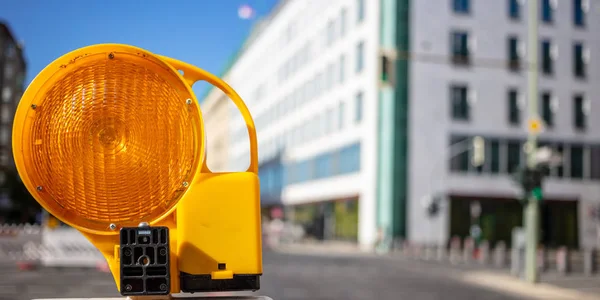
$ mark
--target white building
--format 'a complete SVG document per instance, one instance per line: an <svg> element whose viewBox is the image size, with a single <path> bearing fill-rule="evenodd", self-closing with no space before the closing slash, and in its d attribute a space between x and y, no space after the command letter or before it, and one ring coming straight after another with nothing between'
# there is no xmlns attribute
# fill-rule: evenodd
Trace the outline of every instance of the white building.
<svg viewBox="0 0 600 300"><path fill-rule="evenodd" d="M206 152L210 153L206 159L208 168L213 172L223 172L229 170L230 156L229 152L231 148L230 139L230 128L231 122L229 121L230 111L234 106L226 94L214 86L208 91L200 105L203 117L206 136ZM227 81L226 76L223 80Z"/></svg>
<svg viewBox="0 0 600 300"><path fill-rule="evenodd" d="M468 0L330 0L288 0L283 2L254 30L227 73L228 81L246 101L255 119L258 131L263 205L283 204L289 207L287 217L314 225L313 234L329 239L354 239L366 247L373 246L379 235L401 237L420 242L445 242L452 235L466 236L472 223L479 223L487 240L510 240L510 230L521 222L518 188L510 180L509 173L523 161L522 144L524 138L526 73L524 69L527 0L472 1ZM600 5L584 0L562 1L540 0L540 64L541 115L551 126L540 138L565 153L565 165L553 171L546 188L546 204L543 208L543 241L551 245L586 246L596 242L596 229L589 212L600 203L600 156L598 152L600 120L587 117L597 108L591 98L600 92L597 82L599 40L593 35L600 30ZM486 139L487 159L481 169L470 166L468 150L450 161L449 144L481 135ZM248 145L245 127L237 111L232 110L232 146L230 154L233 168L241 170L248 164ZM438 216L429 217L421 201L432 193L446 200ZM481 203L482 213L478 219L470 220L469 208L473 202Z"/></svg>

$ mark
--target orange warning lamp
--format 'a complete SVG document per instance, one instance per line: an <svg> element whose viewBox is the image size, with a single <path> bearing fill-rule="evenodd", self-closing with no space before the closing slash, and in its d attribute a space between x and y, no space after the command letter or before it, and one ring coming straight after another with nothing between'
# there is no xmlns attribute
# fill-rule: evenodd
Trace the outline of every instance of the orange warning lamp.
<svg viewBox="0 0 600 300"><path fill-rule="evenodd" d="M258 290L262 266L259 184L256 134L253 120L245 104L233 89L219 78L195 66L132 46L116 44L102 44L82 48L62 56L42 70L26 90L16 110L13 132L14 157L18 171L26 187L43 208L63 222L77 229L92 242L105 257L122 295L165 295L182 292ZM249 169L245 172L211 173L206 164L205 136L201 110L190 86L201 79L220 89L232 99L245 120L250 138L251 156Z"/></svg>

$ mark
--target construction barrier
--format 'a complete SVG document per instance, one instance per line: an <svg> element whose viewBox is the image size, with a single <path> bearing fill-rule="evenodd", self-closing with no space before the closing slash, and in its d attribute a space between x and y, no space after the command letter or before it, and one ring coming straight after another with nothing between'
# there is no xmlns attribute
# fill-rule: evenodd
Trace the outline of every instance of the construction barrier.
<svg viewBox="0 0 600 300"><path fill-rule="evenodd" d="M499 241L492 247L488 241L483 240L478 246L474 245L473 240L469 237L462 239L458 237L452 237L447 245L435 245L423 243L414 243L406 240L401 243L400 249L396 249L392 255L400 255L412 259L434 261L453 264L476 264L499 268L509 268L514 276L521 276L524 262L524 248L509 249L504 241ZM572 250L565 247L559 247L554 250L540 245L537 255L537 265L541 273L554 272L561 274L579 274L596 275L600 269L600 250L593 248L588 248L580 250Z"/></svg>
<svg viewBox="0 0 600 300"><path fill-rule="evenodd" d="M99 251L78 231L69 227L59 227L51 229L46 227L31 225L18 225L14 224L8 225L0 225L0 260L7 260L14 261L23 269L30 269L35 266L56 267L80 267L106 269L106 261Z"/></svg>

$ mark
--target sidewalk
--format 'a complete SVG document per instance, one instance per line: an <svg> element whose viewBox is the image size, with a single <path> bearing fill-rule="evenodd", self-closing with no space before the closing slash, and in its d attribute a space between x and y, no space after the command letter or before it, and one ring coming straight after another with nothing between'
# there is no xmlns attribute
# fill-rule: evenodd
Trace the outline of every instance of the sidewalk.
<svg viewBox="0 0 600 300"><path fill-rule="evenodd" d="M589 289L582 290L574 287L563 287L554 283L550 283L544 280L534 286L515 277L500 272L490 271L467 271L460 275L460 280L466 283L479 286L520 296L538 299L574 299L585 300L600 299L600 289L593 291ZM596 286L600 283L600 279L596 278Z"/></svg>
<svg viewBox="0 0 600 300"><path fill-rule="evenodd" d="M277 252L281 252L285 253L294 254L328 256L333 255L331 256L347 255L354 256L358 255L363 256L374 256L375 254L371 252L362 250L355 244L340 242L316 242L310 241L310 242L287 244L281 244L271 249Z"/></svg>
<svg viewBox="0 0 600 300"><path fill-rule="evenodd" d="M555 273L544 273L541 278L541 282L535 286L525 282L518 278L511 275L508 269L499 269L475 263L471 264L451 264L450 262L424 261L416 259L410 259L398 253L394 253L383 255L378 255L372 252L363 251L353 244L338 242L332 242L318 243L309 243L281 245L271 250L277 252L298 255L370 257L374 259L387 259L398 263L402 263L412 270L429 269L435 269L435 273L440 273L470 285L475 285L490 289L512 294L517 296L538 299L570 299L585 300L600 299L600 275L592 276L586 276L582 274L562 275Z"/></svg>

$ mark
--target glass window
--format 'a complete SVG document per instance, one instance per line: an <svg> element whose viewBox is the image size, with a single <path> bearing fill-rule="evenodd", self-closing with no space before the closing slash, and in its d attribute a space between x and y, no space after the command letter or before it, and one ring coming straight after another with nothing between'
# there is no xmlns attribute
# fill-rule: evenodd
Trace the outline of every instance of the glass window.
<svg viewBox="0 0 600 300"><path fill-rule="evenodd" d="M288 163L290 164L286 165L284 170L285 172L285 184L288 185L295 183L295 179L294 174L295 176L294 169L295 164L293 163Z"/></svg>
<svg viewBox="0 0 600 300"><path fill-rule="evenodd" d="M508 92L508 114L509 124L514 125L519 125L521 120L518 95L518 91L515 89L510 89Z"/></svg>
<svg viewBox="0 0 600 300"><path fill-rule="evenodd" d="M319 156L318 156L315 161L315 178L317 179L324 178L332 176L332 165L331 154L324 154Z"/></svg>
<svg viewBox="0 0 600 300"><path fill-rule="evenodd" d="M500 169L500 144L498 140L491 140L488 144L490 148L490 172L493 173L499 173Z"/></svg>
<svg viewBox="0 0 600 300"><path fill-rule="evenodd" d="M542 41L541 49L542 59L541 65L542 71L545 74L549 75L553 74L554 66L553 62L552 51L552 46L551 41L546 39Z"/></svg>
<svg viewBox="0 0 600 300"><path fill-rule="evenodd" d="M574 178L583 178L583 168L584 170L583 164L584 158L583 160L584 151L583 146L579 145L571 145L571 153L570 157L571 165L570 163L571 169L571 177Z"/></svg>
<svg viewBox="0 0 600 300"><path fill-rule="evenodd" d="M591 148L591 158L590 156L591 161L590 168L591 174L590 174L592 179L600 179L600 146L596 145Z"/></svg>
<svg viewBox="0 0 600 300"><path fill-rule="evenodd" d="M6 57L10 60L14 59L17 53L16 49L16 45L12 42L9 41L7 45L6 52Z"/></svg>
<svg viewBox="0 0 600 300"><path fill-rule="evenodd" d="M357 23L359 23L363 21L365 16L365 0L357 0Z"/></svg>
<svg viewBox="0 0 600 300"><path fill-rule="evenodd" d="M14 63L13 63L10 62L5 65L4 74L4 78L9 79L9 80L14 78L12 77L15 77L15 68Z"/></svg>
<svg viewBox="0 0 600 300"><path fill-rule="evenodd" d="M275 185L274 183L275 191L273 192L279 192L282 188L284 185L284 173L283 166L279 165L275 165L274 168L274 177Z"/></svg>
<svg viewBox="0 0 600 300"><path fill-rule="evenodd" d="M586 24L586 15L584 5L589 5L587 2L588 0L574 0L573 3L573 18L575 26L580 27L584 27ZM586 3L584 4L584 1L586 1Z"/></svg>
<svg viewBox="0 0 600 300"><path fill-rule="evenodd" d="M332 132L334 123L333 124L334 115L334 111L332 108L328 108L326 112L326 121L325 130L326 134L328 134Z"/></svg>
<svg viewBox="0 0 600 300"><path fill-rule="evenodd" d="M469 156L470 158L469 151L465 151L450 158L450 170L454 172L464 172L468 171L470 163ZM464 142L469 138L464 136L452 136L450 139L450 146L460 143Z"/></svg>
<svg viewBox="0 0 600 300"><path fill-rule="evenodd" d="M297 182L304 182L309 180L312 179L312 166L311 161L304 161L298 163L296 171L297 178Z"/></svg>
<svg viewBox="0 0 600 300"><path fill-rule="evenodd" d="M344 82L345 78L345 55L342 54L339 59L339 73L338 77L339 81L340 84Z"/></svg>
<svg viewBox="0 0 600 300"><path fill-rule="evenodd" d="M452 118L455 120L469 120L470 114L470 109L468 101L468 90L467 86L463 85L453 85L450 92L452 113Z"/></svg>
<svg viewBox="0 0 600 300"><path fill-rule="evenodd" d="M558 177L563 177L564 175L564 167L562 163L555 168L556 172L554 175ZM564 153L564 148L563 144L557 144L555 148L558 153L562 154L563 158L563 161L567 161L566 160Z"/></svg>
<svg viewBox="0 0 600 300"><path fill-rule="evenodd" d="M521 6L519 2L519 0L508 0L508 14L510 19L516 20L520 19L521 15Z"/></svg>
<svg viewBox="0 0 600 300"><path fill-rule="evenodd" d="M339 168L338 170L340 174L344 174L356 172L360 170L360 144L355 144L342 148L339 153L339 157L338 164Z"/></svg>
<svg viewBox="0 0 600 300"><path fill-rule="evenodd" d="M573 99L574 125L575 129L585 129L587 124L587 117L585 105L585 100L584 96L580 94L581 95L575 95Z"/></svg>
<svg viewBox="0 0 600 300"><path fill-rule="evenodd" d="M5 126L0 128L0 144L3 146L5 146L9 144L10 140L10 128Z"/></svg>
<svg viewBox="0 0 600 300"><path fill-rule="evenodd" d="M520 141L512 140L507 142L508 162L507 169L508 173L512 173L516 172L521 165L521 150L522 144Z"/></svg>
<svg viewBox="0 0 600 300"><path fill-rule="evenodd" d="M382 82L390 83L394 81L393 75L394 73L394 61L387 56L388 55L382 55L381 58L381 75L380 80L381 78Z"/></svg>
<svg viewBox="0 0 600 300"><path fill-rule="evenodd" d="M542 12L541 13L542 21L546 23L553 23L554 9L551 2L554 0L542 0L541 3L541 8Z"/></svg>
<svg viewBox="0 0 600 300"><path fill-rule="evenodd" d="M546 127L550 128L554 126L554 114L552 106L552 97L550 92L544 92L541 97L542 99L541 108L542 112L541 113L543 120L545 123Z"/></svg>
<svg viewBox="0 0 600 300"><path fill-rule="evenodd" d="M345 104L344 102L340 102L339 104L338 111L338 129L341 130L342 130L345 124Z"/></svg>
<svg viewBox="0 0 600 300"><path fill-rule="evenodd" d="M347 9L343 7L340 13L340 37L346 36L345 35L346 31Z"/></svg>
<svg viewBox="0 0 600 300"><path fill-rule="evenodd" d="M11 88L7 86L4 86L2 90L2 102L4 103L8 103L12 102L12 100L13 92Z"/></svg>
<svg viewBox="0 0 600 300"><path fill-rule="evenodd" d="M459 13L466 14L470 12L470 0L451 0L453 4L453 10L455 13Z"/></svg>
<svg viewBox="0 0 600 300"><path fill-rule="evenodd" d="M19 72L16 79L17 83L17 87L24 88L25 88L24 83L25 78L25 74L23 72Z"/></svg>
<svg viewBox="0 0 600 300"><path fill-rule="evenodd" d="M359 73L363 70L364 66L364 42L360 41L362 42L359 42L356 48L356 72Z"/></svg>
<svg viewBox="0 0 600 300"><path fill-rule="evenodd" d="M335 23L333 20L329 20L327 24L327 45L330 46L335 40Z"/></svg>
<svg viewBox="0 0 600 300"><path fill-rule="evenodd" d="M469 47L468 43L469 37L468 33L464 31L455 31L451 33L452 42L451 43L451 54L453 63L458 64L468 64L469 62L470 54Z"/></svg>
<svg viewBox="0 0 600 300"><path fill-rule="evenodd" d="M573 68L574 76L578 78L585 78L586 76L586 64L584 56L584 53L585 49L582 43L575 43L573 47Z"/></svg>
<svg viewBox="0 0 600 300"><path fill-rule="evenodd" d="M355 111L354 120L357 124L361 122L363 114L363 92L359 92L356 94L355 101Z"/></svg>
<svg viewBox="0 0 600 300"><path fill-rule="evenodd" d="M520 64L521 58L519 52L519 41L517 37L515 36L510 36L508 39L508 65L509 69L513 70L517 70L520 68Z"/></svg>
<svg viewBox="0 0 600 300"><path fill-rule="evenodd" d="M2 104L4 105L0 106L1 111L0 112L0 122L3 124L8 124L12 121L11 110L10 106L6 104Z"/></svg>

